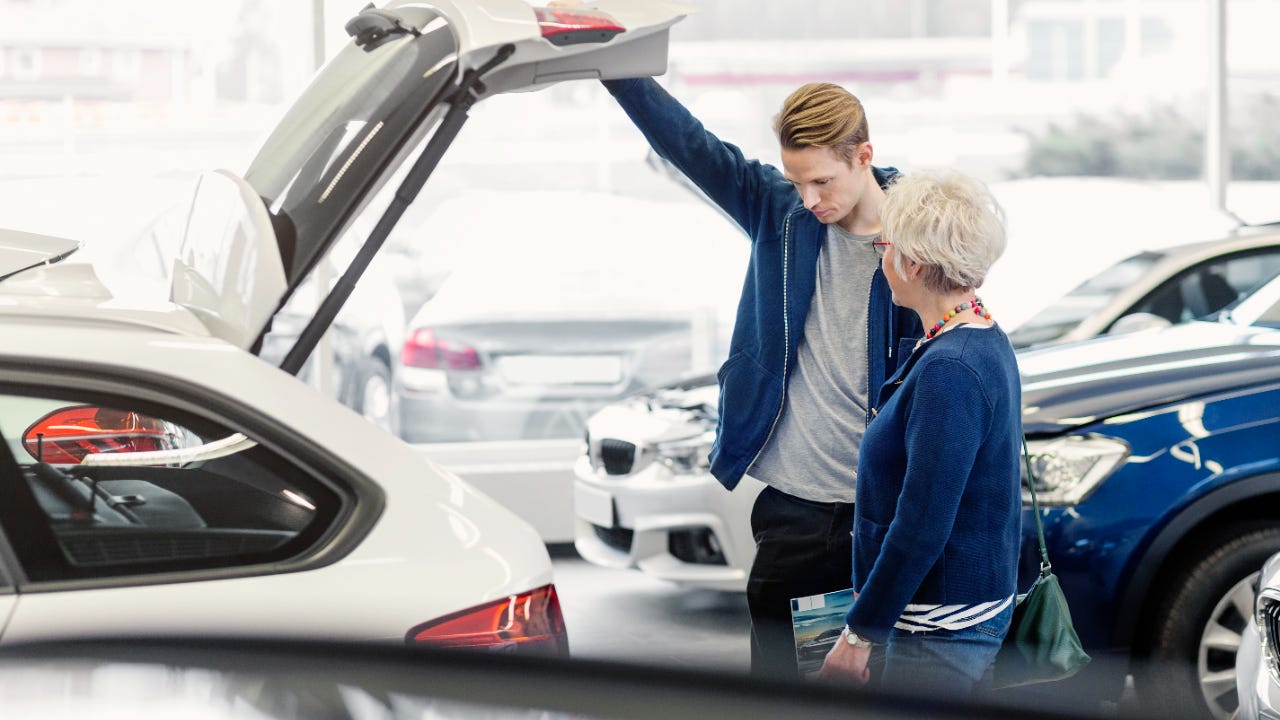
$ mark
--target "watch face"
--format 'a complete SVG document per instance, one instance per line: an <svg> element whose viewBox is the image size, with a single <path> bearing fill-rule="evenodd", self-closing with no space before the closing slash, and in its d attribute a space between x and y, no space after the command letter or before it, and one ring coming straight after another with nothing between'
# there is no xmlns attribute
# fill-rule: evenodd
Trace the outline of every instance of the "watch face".
<svg viewBox="0 0 1280 720"><path fill-rule="evenodd" d="M857 647L869 647L871 642L861 637L849 628L846 628L843 634L845 641L852 646Z"/></svg>

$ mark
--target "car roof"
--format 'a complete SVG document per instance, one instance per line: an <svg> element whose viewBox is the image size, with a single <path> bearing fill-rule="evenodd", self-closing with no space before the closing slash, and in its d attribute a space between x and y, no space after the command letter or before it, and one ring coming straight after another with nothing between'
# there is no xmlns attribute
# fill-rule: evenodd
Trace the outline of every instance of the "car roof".
<svg viewBox="0 0 1280 720"><path fill-rule="evenodd" d="M1242 225L1226 236L1220 238L1186 243L1149 251L1182 264L1189 264L1221 255L1246 250L1280 245L1280 222L1263 225Z"/></svg>

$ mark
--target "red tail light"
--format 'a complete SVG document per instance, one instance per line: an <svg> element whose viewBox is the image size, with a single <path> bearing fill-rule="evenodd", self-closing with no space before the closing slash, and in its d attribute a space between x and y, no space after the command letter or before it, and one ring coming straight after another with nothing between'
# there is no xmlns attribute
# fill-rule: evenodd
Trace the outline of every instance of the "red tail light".
<svg viewBox="0 0 1280 720"><path fill-rule="evenodd" d="M606 13L594 9L535 7L534 11L543 37L554 44L563 45L586 43L606 42L626 29Z"/></svg>
<svg viewBox="0 0 1280 720"><path fill-rule="evenodd" d="M554 585L547 585L531 591L475 607L416 626L407 633L406 642L428 647L481 649L524 654L529 653L568 657L568 638Z"/></svg>
<svg viewBox="0 0 1280 720"><path fill-rule="evenodd" d="M410 367L457 370L472 370L480 368L481 363L477 351L473 347L449 342L438 339L430 328L421 328L412 331L402 347L401 360L403 365Z"/></svg>
<svg viewBox="0 0 1280 720"><path fill-rule="evenodd" d="M91 406L75 406L54 411L36 421L23 434L23 445L34 458L53 464L78 464L89 454L104 453L131 453L164 450L176 447L181 434L175 427L161 420L134 412Z"/></svg>

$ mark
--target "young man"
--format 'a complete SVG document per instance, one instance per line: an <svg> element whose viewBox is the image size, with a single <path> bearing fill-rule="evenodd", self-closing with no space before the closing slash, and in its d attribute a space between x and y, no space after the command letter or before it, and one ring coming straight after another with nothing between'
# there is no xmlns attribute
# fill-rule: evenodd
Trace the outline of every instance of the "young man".
<svg viewBox="0 0 1280 720"><path fill-rule="evenodd" d="M719 140L652 78L606 81L607 88L660 156L672 163L743 228L751 240L751 258L739 305L729 356L720 370L720 421L711 455L711 473L730 491L746 473L766 484L751 513L757 553L748 581L753 672L774 677L798 677L790 616L790 598L850 588L852 511L859 444L872 412L869 402L894 366L899 340L922 334L915 314L894 307L878 261L879 207L895 171L873 168L867 125L859 100L840 87L822 82L803 86L788 97L775 121L784 171L745 157L737 147Z"/></svg>

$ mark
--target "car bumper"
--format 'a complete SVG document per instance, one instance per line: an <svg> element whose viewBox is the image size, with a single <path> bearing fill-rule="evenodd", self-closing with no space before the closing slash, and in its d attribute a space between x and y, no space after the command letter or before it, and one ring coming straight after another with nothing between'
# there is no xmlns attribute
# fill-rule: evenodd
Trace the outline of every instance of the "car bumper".
<svg viewBox="0 0 1280 720"><path fill-rule="evenodd" d="M1239 699L1239 711L1238 716L1241 720L1257 718L1280 720L1280 684L1273 680L1262 652L1257 624L1251 620L1242 634L1241 642L1236 661L1236 680Z"/></svg>
<svg viewBox="0 0 1280 720"><path fill-rule="evenodd" d="M636 568L653 577L685 585L728 591L745 591L747 575L756 550L750 527L750 509L763 484L746 477L733 492L727 492L710 474L676 475L661 463L652 463L628 476L612 476L595 472L585 454L575 465L574 507L575 517L575 548L583 558L597 565L619 568Z"/></svg>
<svg viewBox="0 0 1280 720"><path fill-rule="evenodd" d="M396 382L395 395L399 408L400 436L410 443L435 443L582 438L588 416L616 399L613 395L591 398L509 397L500 394L474 399L455 396L444 384L434 388L423 389L408 387L399 377ZM413 368L402 372L406 375L413 375Z"/></svg>

